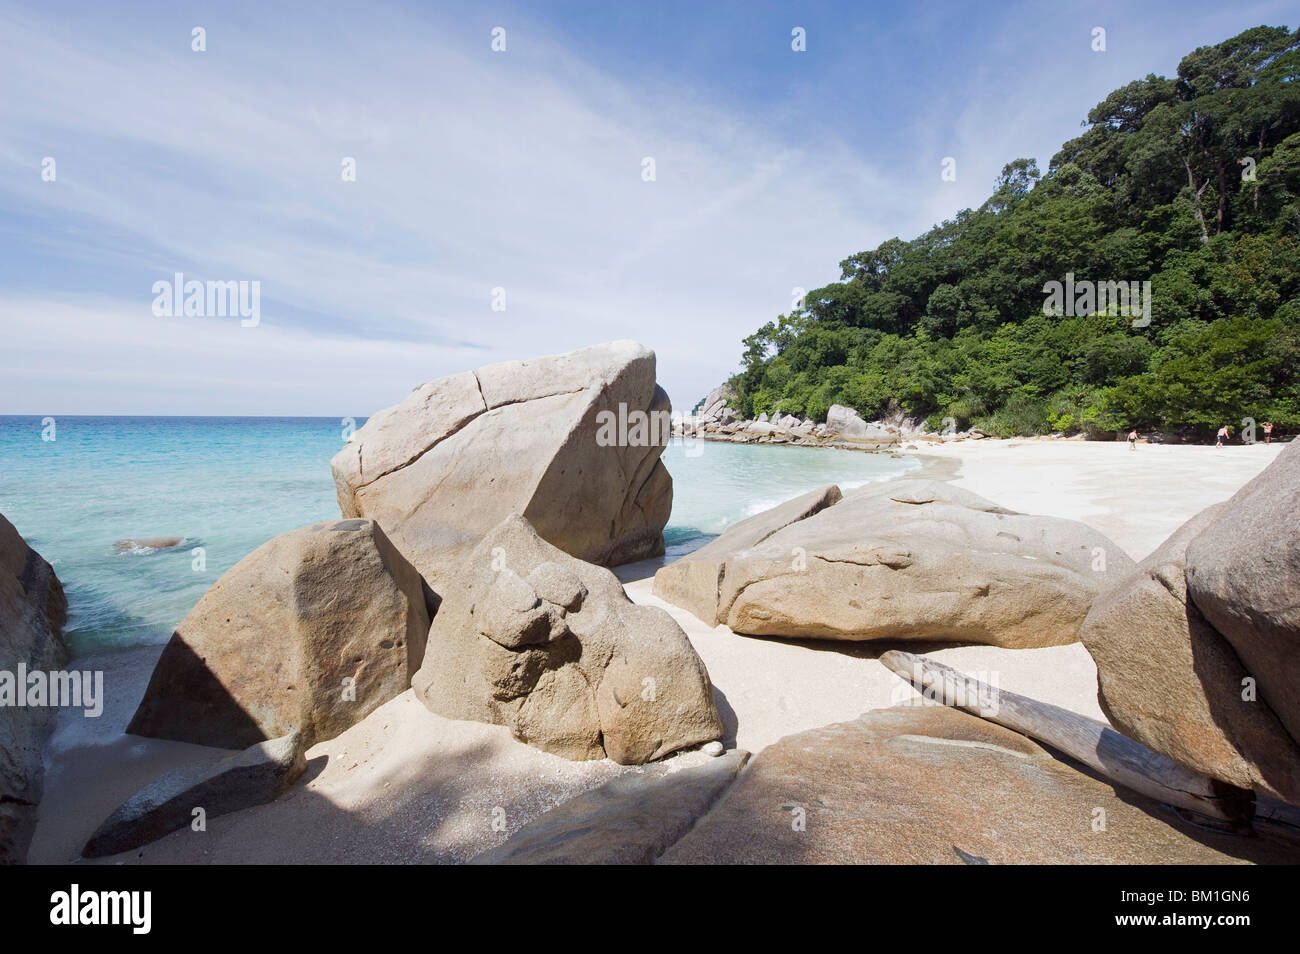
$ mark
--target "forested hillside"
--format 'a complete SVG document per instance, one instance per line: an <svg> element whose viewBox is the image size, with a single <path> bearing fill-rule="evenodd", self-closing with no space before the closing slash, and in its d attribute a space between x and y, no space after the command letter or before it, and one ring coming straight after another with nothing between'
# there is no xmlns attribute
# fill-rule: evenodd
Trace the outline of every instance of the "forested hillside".
<svg viewBox="0 0 1300 954"><path fill-rule="evenodd" d="M893 239L841 261L841 280L808 293L802 311L780 316L744 340L741 371L731 381L742 417L778 410L822 419L833 402L852 405L870 420L894 403L937 428L945 417L1003 436L1061 431L1098 433L1128 429L1205 431L1249 416L1292 431L1300 426L1300 31L1261 26L1184 57L1174 79L1150 75L1116 90L1089 113L1083 134L1062 146L1044 175L1028 158L1007 163L988 201L910 241ZM1116 312L1057 317L1043 313L1047 282L1065 282L1067 274L1094 282L1151 282L1150 322L1144 325Z"/></svg>

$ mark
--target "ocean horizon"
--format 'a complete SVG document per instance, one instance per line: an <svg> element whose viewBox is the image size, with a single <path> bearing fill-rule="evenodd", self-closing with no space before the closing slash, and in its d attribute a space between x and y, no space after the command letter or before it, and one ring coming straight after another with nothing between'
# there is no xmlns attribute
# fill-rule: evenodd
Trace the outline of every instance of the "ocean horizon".
<svg viewBox="0 0 1300 954"><path fill-rule="evenodd" d="M246 416L130 415L0 415L0 508L33 547L52 563L69 597L68 641L75 654L164 643L184 616L224 572L278 533L340 516L329 461L345 442L345 427L361 428L367 418ZM664 534L668 559L688 553L736 522L817 486L836 482L844 490L897 476L921 466L917 459L822 448L748 445L673 439L662 456L674 480L673 510ZM180 538L170 547L116 547L117 541Z"/></svg>

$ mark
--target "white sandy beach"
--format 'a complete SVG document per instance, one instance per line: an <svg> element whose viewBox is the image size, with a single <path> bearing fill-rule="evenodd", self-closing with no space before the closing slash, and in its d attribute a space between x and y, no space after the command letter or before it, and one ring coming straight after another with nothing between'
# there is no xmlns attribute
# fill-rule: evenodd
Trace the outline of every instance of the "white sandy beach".
<svg viewBox="0 0 1300 954"><path fill-rule="evenodd" d="M708 758L699 752L684 753L661 764L629 769L607 761L574 763L514 741L505 728L443 719L431 714L407 691L340 736L308 751L309 770L287 795L272 804L209 820L206 832L181 831L107 863L228 862L450 862L468 860L550 807L623 771L672 771ZM1135 559L1141 559L1198 510L1227 498L1275 458L1281 445L1228 447L1172 446L1037 440L984 440L930 446L923 450L933 476L952 472L955 483L1012 509L1081 520L1108 536ZM853 717L910 698L911 692L876 660L889 645L794 643L737 636L723 627L711 627L650 594L655 561L619 569L632 600L666 608L686 631L710 671L729 745L756 752L784 735ZM75 661L77 668L105 668L108 697L104 717L87 721L76 711L62 711L54 738L39 826L29 854L32 863L74 863L88 835L121 801L168 766L214 757L212 749L122 735L161 647ZM983 646L919 647L951 665L996 681L1000 687L1098 718L1095 667L1080 643L1051 649L1009 650Z"/></svg>
<svg viewBox="0 0 1300 954"><path fill-rule="evenodd" d="M958 460L961 470L954 483L1018 511L1081 520L1111 538L1135 560L1142 560L1193 514L1228 497L1272 462L1285 444L1259 444L1234 446L1139 444L1131 452L1124 441L1028 440L961 442L926 446L924 456Z"/></svg>

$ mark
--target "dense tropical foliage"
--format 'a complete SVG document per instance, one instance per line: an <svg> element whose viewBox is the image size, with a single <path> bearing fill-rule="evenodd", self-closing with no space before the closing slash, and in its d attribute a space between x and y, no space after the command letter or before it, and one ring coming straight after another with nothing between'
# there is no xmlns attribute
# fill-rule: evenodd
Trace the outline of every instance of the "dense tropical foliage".
<svg viewBox="0 0 1300 954"><path fill-rule="evenodd" d="M1150 75L1115 91L1089 113L1083 134L1063 146L1043 176L1032 159L1018 159L1006 165L989 200L909 242L894 238L841 262L841 280L808 293L800 309L766 324L743 342L742 369L731 381L743 417L780 410L822 419L833 402L851 405L869 419L895 406L938 427L945 417L1004 436L1058 431L1100 433L1129 429L1201 432L1250 417L1290 430L1300 428L1300 31L1261 27L1184 57L1174 79ZM1114 308L1105 313L1056 318L1044 313L1044 286L1069 274L1099 281L1151 281L1150 322L1141 328Z"/></svg>

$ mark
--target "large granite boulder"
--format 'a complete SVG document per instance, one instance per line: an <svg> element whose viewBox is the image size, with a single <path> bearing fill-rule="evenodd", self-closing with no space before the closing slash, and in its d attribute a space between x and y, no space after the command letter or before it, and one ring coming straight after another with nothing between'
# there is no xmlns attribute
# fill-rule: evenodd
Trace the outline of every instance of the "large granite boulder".
<svg viewBox="0 0 1300 954"><path fill-rule="evenodd" d="M892 442L897 440L897 434L881 424L863 420L855 409L847 406L834 404L828 410L825 428L827 433L842 441L871 443Z"/></svg>
<svg viewBox="0 0 1300 954"><path fill-rule="evenodd" d="M739 522L699 549L658 570L654 576L653 591L654 595L687 610L711 626L719 624L718 601L728 556L757 546L777 531L839 502L843 496L836 485L828 485L799 496Z"/></svg>
<svg viewBox="0 0 1300 954"><path fill-rule="evenodd" d="M829 432L847 437L866 436L866 423L854 408L833 403L827 411L826 428Z"/></svg>
<svg viewBox="0 0 1300 954"><path fill-rule="evenodd" d="M1226 638L1258 685L1259 696L1275 712L1293 739L1300 740L1300 605L1300 442L1291 442L1265 470L1239 490L1187 546L1188 588L1193 601L1209 622Z"/></svg>
<svg viewBox="0 0 1300 954"><path fill-rule="evenodd" d="M1186 562L1189 543L1217 520L1226 505L1220 504L1201 512L1181 527L1128 577L1096 598L1079 632L1080 638L1097 664L1101 707L1120 732L1198 771L1244 789L1264 789L1287 801L1300 802L1300 749L1264 700L1243 697L1243 681L1250 675L1235 651L1188 597Z"/></svg>
<svg viewBox="0 0 1300 954"><path fill-rule="evenodd" d="M503 724L521 741L574 760L608 757L622 764L640 764L679 749L719 738L722 730L707 672L684 633L665 610L633 604L612 572L571 557L542 539L527 520L515 514L485 536L438 593L443 598L430 631L424 663L411 685L429 710L445 717Z"/></svg>
<svg viewBox="0 0 1300 954"><path fill-rule="evenodd" d="M1018 733L946 706L913 706L867 712L856 720L789 735L761 751L718 804L659 858L659 863L738 864L864 863L895 864L1201 864L1246 861L1292 863L1300 859L1300 847L1291 842L1216 832L1186 823L1158 803L1082 772Z"/></svg>
<svg viewBox="0 0 1300 954"><path fill-rule="evenodd" d="M43 767L42 750L53 709L48 706L17 706L14 699L3 699L4 692L17 692L20 666L27 672L58 670L69 658L62 636L67 606L63 589L50 564L28 546L11 523L0 514L0 673L9 676L8 690L0 686L0 814L0 864L24 863L35 826L37 806L42 795Z"/></svg>
<svg viewBox="0 0 1300 954"><path fill-rule="evenodd" d="M93 858L113 855L147 844L172 832L193 825L197 818L208 819L272 801L285 791L306 769L302 736L296 734L258 743L241 752L218 761L179 768L163 775L125 801L97 828L83 849L83 857Z"/></svg>
<svg viewBox="0 0 1300 954"><path fill-rule="evenodd" d="M437 590L442 574L510 513L524 514L546 541L585 561L611 566L663 553L662 531L671 510L672 480L659 458L671 432L670 403L655 381L655 353L634 341L616 341L565 354L493 365L425 383L399 404L373 415L331 463L343 516L374 518Z"/></svg>
<svg viewBox="0 0 1300 954"><path fill-rule="evenodd" d="M414 567L401 555L373 520L352 519L315 524L277 536L251 553L220 578L179 625L161 655L139 707L126 731L130 733L235 749L299 732L305 747L332 738L405 689L423 657L433 596Z"/></svg>
<svg viewBox="0 0 1300 954"><path fill-rule="evenodd" d="M1095 595L1130 571L1134 563L1113 542L1080 522L1008 511L972 493L939 481L911 480L869 485L845 495L842 500L779 529L755 545L729 553L717 578L717 617L735 632L752 635L843 640L924 640L983 643L1011 649L1072 643ZM690 603L708 612L710 581L693 577ZM721 544L709 558L720 560Z"/></svg>
<svg viewBox="0 0 1300 954"><path fill-rule="evenodd" d="M675 771L630 772L558 805L522 828L501 845L473 858L470 865L497 864L649 864L693 826L732 784L749 757L749 752L734 750L704 764Z"/></svg>

